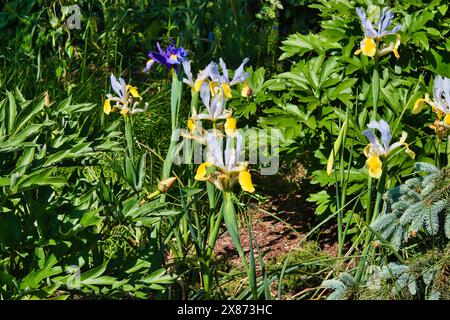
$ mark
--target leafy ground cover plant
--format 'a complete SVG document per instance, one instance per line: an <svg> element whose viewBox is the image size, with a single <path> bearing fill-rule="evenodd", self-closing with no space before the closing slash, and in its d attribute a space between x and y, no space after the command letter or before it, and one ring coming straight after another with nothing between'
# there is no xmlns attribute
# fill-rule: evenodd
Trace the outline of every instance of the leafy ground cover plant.
<svg viewBox="0 0 450 320"><path fill-rule="evenodd" d="M255 3L235 1L142 1L76 2L83 12L79 28L67 25L71 8L47 1L8 1L0 11L0 39L5 40L0 56L0 297L11 299L53 298L226 299L448 299L448 241L449 237L448 188L450 105L448 3L438 0L428 3L342 0L303 2L269 0ZM257 211L283 224L300 238L294 249L271 260L254 229ZM300 232L283 219L284 210L271 208L269 199L279 192L298 196L296 213L315 209L316 217L305 219ZM215 249L224 240L235 250L239 265L229 268L226 255L218 260ZM299 160L307 168L300 184L286 172ZM281 171L270 179L263 175L271 158L281 158ZM322 251L320 239L324 231L331 233L334 251ZM258 161L250 156L259 147ZM255 139L254 132L265 132Z"/></svg>

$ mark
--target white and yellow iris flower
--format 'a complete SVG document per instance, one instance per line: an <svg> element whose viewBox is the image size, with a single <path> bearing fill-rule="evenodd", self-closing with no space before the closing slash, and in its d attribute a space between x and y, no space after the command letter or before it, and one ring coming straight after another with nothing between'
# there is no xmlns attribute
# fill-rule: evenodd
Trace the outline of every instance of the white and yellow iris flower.
<svg viewBox="0 0 450 320"><path fill-rule="evenodd" d="M433 94L433 99L431 99L427 93L424 98L416 100L412 113L416 114L422 111L425 104L430 105L435 113L438 119L437 123L442 126L446 128L450 128L450 78L444 78L439 75L434 79Z"/></svg>
<svg viewBox="0 0 450 320"><path fill-rule="evenodd" d="M368 125L368 130L363 131L363 133L370 142L364 149L364 154L367 158L366 163L368 167L370 176L376 179L381 178L383 165L382 159L387 159L390 153L395 149L399 147L404 146L407 154L413 158L415 157L415 153L409 149L409 145L406 143L407 133L403 130L400 140L391 145L392 136L390 128L387 122L383 120L377 121L372 120ZM378 130L381 135L381 142L374 132L374 129Z"/></svg>
<svg viewBox="0 0 450 320"><path fill-rule="evenodd" d="M397 24L392 30L388 30L392 23L395 14L385 6L380 13L380 20L379 18L377 29L374 28L372 24L368 19L362 8L357 8L356 10L363 27L365 36L364 37L360 44L360 48L355 51L356 56L361 53L370 57L374 57L375 55L382 56L387 54L393 52L396 58L399 58L398 48L401 42L398 33L402 28L402 24ZM380 48L378 48L380 39L389 35L396 35L396 41Z"/></svg>
<svg viewBox="0 0 450 320"><path fill-rule="evenodd" d="M214 123L220 120L225 120L231 117L232 113L230 110L225 110L225 104L226 102L223 96L219 94L211 97L211 93L208 85L205 81L202 85L200 89L200 96L203 103L206 109L206 112L201 113L191 116L195 120L208 120Z"/></svg>
<svg viewBox="0 0 450 320"><path fill-rule="evenodd" d="M232 81L230 81L227 68L225 63L221 57L219 61L222 71L222 75L220 75L217 63L213 62L211 63L210 74L211 81L210 82L210 91L213 96L219 95L223 95L227 99L232 97L231 87L236 84L245 82L249 75L247 72L244 72L244 65L250 60L247 58L245 58L239 67L235 70Z"/></svg>
<svg viewBox="0 0 450 320"><path fill-rule="evenodd" d="M119 110L121 114L126 115L142 112L146 111L148 105L146 102L144 109L138 108L139 102L134 102L133 104L133 99L143 100L139 93L136 87L130 85L125 83L125 82L121 77L117 80L115 76L111 73L110 79L112 88L117 95L115 97L110 94L107 94L107 98L104 102L103 109L104 113L108 115L112 112ZM112 105L111 103L115 103Z"/></svg>
<svg viewBox="0 0 450 320"><path fill-rule="evenodd" d="M187 84L191 87L194 92L200 92L200 89L205 80L210 76L210 72L213 62L212 62L202 70L198 73L197 77L194 81L193 76L191 70L191 61L186 60L182 62L184 73L184 74L188 77L183 79L183 82Z"/></svg>
<svg viewBox="0 0 450 320"><path fill-rule="evenodd" d="M243 190L251 193L255 191L252 181L250 173L247 168L249 163L239 161L239 156L241 155L243 138L241 134L237 132L234 136L227 135L226 140L226 147L224 152L222 152L222 135L215 130L206 133L207 157L205 162L199 165L195 176L195 180L202 181L208 181L214 184L220 190L230 190L237 181Z"/></svg>

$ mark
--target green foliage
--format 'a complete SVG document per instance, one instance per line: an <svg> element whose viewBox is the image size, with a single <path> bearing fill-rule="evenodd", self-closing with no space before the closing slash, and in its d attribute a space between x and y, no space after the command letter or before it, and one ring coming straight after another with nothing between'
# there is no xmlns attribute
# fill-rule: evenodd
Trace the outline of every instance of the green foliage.
<svg viewBox="0 0 450 320"><path fill-rule="evenodd" d="M0 230L0 299L136 298L145 299L174 298L191 299L230 298L245 299L322 298L329 292L328 299L448 299L450 218L449 190L450 182L448 164L449 138L437 139L429 127L431 110L413 116L410 111L417 99L432 93L432 80L437 74L450 77L449 4L444 0L417 1L325 0L305 1L171 0L75 1L81 11L81 29L68 29L66 1L16 0L4 2L0 9ZM317 243L302 242L300 247L273 263L267 261L253 233L249 208L248 198L229 193L223 199L210 183L205 189L194 179L195 165L174 167L171 153L177 142L170 143L171 129L181 127L199 98L188 105L190 90L182 90L182 80L174 77L171 91L167 70L156 64L149 75L142 74L149 50L154 50L158 41L164 46L172 39L187 49L195 71L222 56L229 66L239 65L244 57L250 57L248 84L252 90L241 96L244 83L233 87L233 98L226 102L241 126L281 129L281 152L287 163L298 158L307 165L314 191L300 196L313 204L320 222L305 238L315 234L327 222L337 220L338 255L334 258L320 250ZM395 22L402 23L400 60L388 55L377 60L354 54L364 34L354 8L362 5L371 20L378 15L380 7L389 5L395 13ZM394 140L405 130L408 144L416 153L418 175L411 178L414 161L403 152L394 152L383 161L383 179L369 180L362 148L368 143L363 133L369 120L382 118L390 123ZM124 118L116 113L106 117L101 114L101 102L109 91L108 74L122 75L133 87L138 83L143 100L149 104L149 112ZM229 270L214 259L214 244L226 228L242 259L242 266ZM168 191L159 189L158 178L176 177L177 184ZM243 225L248 225L249 253L241 241ZM379 246L373 247L373 237L377 237ZM377 211L384 199L384 206L379 216Z"/></svg>
<svg viewBox="0 0 450 320"><path fill-rule="evenodd" d="M163 217L177 213L163 209L164 205L154 201L141 205L135 194L142 185L146 162L140 161L137 166L125 159L125 171L117 177L112 177L105 155L115 153L115 159L111 163L112 168L124 158L120 132L116 130L119 123L115 122L101 130L94 130L95 116L85 117L95 109L96 104L73 104L70 97L60 103L47 105L44 97L27 101L17 88L14 93L6 91L6 97L0 101L0 166L0 298L43 298L52 297L62 299L79 294L105 296L127 296L144 297L162 292L175 280L161 265L163 256L157 238L148 238L147 234ZM128 186L122 182L129 181L130 174L137 179ZM136 169L140 175L135 176Z"/></svg>
<svg viewBox="0 0 450 320"><path fill-rule="evenodd" d="M332 214L350 198L359 196L355 211L364 211L368 204L365 159L362 152L367 140L361 133L366 127L373 104L372 80L370 76L374 67L372 59L354 53L363 37L363 32L360 21L355 12L357 5L368 9L370 17L376 16L378 8L388 3L375 4L370 1L340 1L317 1L307 6L319 10L321 31L317 33L293 34L283 41L281 60L290 62L290 70L276 75L265 82L256 99L263 114L259 120L261 127L276 127L282 131L282 149L286 155L286 159L290 159L292 154L314 150L314 159L307 159L310 164L308 170L313 173L312 183L328 188L310 196L309 200L317 204L317 214L324 216ZM400 59L396 60L392 55L380 58L380 96L378 100L377 117L390 123L394 138L403 130L408 133L408 142L417 153L419 160L435 156L434 141L424 117L412 117L410 112L416 100L422 96L425 89L422 79L429 79L433 73L450 76L450 65L446 58L448 47L447 40L449 21L446 17L448 6L445 1L435 1L425 4L412 1L402 1L392 5L396 18L403 26L401 36ZM402 153L397 153L395 159L389 160L389 170L397 173L389 178L394 185L410 173L413 161ZM327 159L335 151L334 171L330 177L325 170ZM346 198L336 199L335 180L340 182L340 191L345 191ZM338 136L342 140L337 150L332 151ZM347 219L354 210L346 210ZM343 129L345 122L349 128Z"/></svg>

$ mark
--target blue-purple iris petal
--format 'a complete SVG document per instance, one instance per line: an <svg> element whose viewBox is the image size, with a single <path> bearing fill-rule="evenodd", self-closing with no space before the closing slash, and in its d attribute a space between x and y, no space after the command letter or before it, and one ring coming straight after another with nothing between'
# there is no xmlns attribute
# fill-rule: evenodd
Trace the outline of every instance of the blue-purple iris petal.
<svg viewBox="0 0 450 320"><path fill-rule="evenodd" d="M228 83L229 81L228 71L225 63L221 57L219 60L219 63L222 69L223 77L222 75L221 80Z"/></svg>
<svg viewBox="0 0 450 320"><path fill-rule="evenodd" d="M158 41L157 43L157 47L159 52L163 57L165 55L165 51L163 50L162 49Z"/></svg>
<svg viewBox="0 0 450 320"><path fill-rule="evenodd" d="M244 82L248 76L248 73L244 72L244 65L250 60L247 58L245 58L241 64L236 70L233 78L231 82L230 81L230 85L233 85L240 82Z"/></svg>
<svg viewBox="0 0 450 320"><path fill-rule="evenodd" d="M211 112L214 118L215 119L216 119L222 114L224 105L224 101L222 96L218 95L217 94L214 98L214 99L211 106Z"/></svg>
<svg viewBox="0 0 450 320"><path fill-rule="evenodd" d="M210 71L210 75L211 79L215 82L219 82L220 80L220 74L218 70L218 66L217 63L213 62L212 62Z"/></svg>
<svg viewBox="0 0 450 320"><path fill-rule="evenodd" d="M393 15L391 11L386 7L384 7L381 12L380 15L377 27L378 33L379 35L383 33L389 26L393 18Z"/></svg>
<svg viewBox="0 0 450 320"><path fill-rule="evenodd" d="M150 52L148 56L156 62L161 64L170 69L171 67L171 66L167 61L166 57L163 55L159 53L155 52Z"/></svg>
<svg viewBox="0 0 450 320"><path fill-rule="evenodd" d="M443 78L441 77L442 80L441 85L441 97L443 96L444 98L442 99L443 109L444 113L447 114L450 112L450 79L448 78Z"/></svg>
<svg viewBox="0 0 450 320"><path fill-rule="evenodd" d="M207 108L208 114L211 114L210 99L210 91L209 86L207 83L203 83L200 89L200 96L205 107Z"/></svg>
<svg viewBox="0 0 450 320"><path fill-rule="evenodd" d="M388 149L391 141L392 137L389 124L386 121L382 120L380 121L379 122L379 129L381 134L381 138L386 151Z"/></svg>
<svg viewBox="0 0 450 320"><path fill-rule="evenodd" d="M182 62L182 66L185 74L187 78L184 78L183 81L185 83L192 86L194 85L193 76L191 70L191 61L185 60Z"/></svg>
<svg viewBox="0 0 450 320"><path fill-rule="evenodd" d="M392 137L389 125L386 121L383 120L377 121L372 120L368 125L369 128L373 129L377 129L381 134L381 139L383 144L383 148L384 150L388 150L391 140Z"/></svg>
<svg viewBox="0 0 450 320"><path fill-rule="evenodd" d="M167 58L167 62L168 64L173 65L178 64L178 58L176 56L172 55Z"/></svg>
<svg viewBox="0 0 450 320"><path fill-rule="evenodd" d="M371 144L373 148L379 148L379 144L378 140L375 135L372 129L367 129L362 132L365 137L366 135L366 137Z"/></svg>
<svg viewBox="0 0 450 320"><path fill-rule="evenodd" d="M207 159L210 161L215 164L220 166L224 166L223 155L223 151L222 153L223 148L222 146L223 142L223 138L219 137L218 137L212 132L207 132L206 141L207 139L207 153L210 159Z"/></svg>
<svg viewBox="0 0 450 320"><path fill-rule="evenodd" d="M367 19L366 14L363 9L358 7L356 10L358 15L361 20L364 30L365 36L370 37L382 37L388 35L394 35L398 33L402 28L401 24L396 25L392 30L388 30L388 29L392 23L394 16L392 12L388 7L384 7L381 11L379 20L377 26L378 31L374 29L370 21Z"/></svg>
<svg viewBox="0 0 450 320"><path fill-rule="evenodd" d="M178 65L182 62L186 60L187 55L187 51L183 48L179 48L175 47L173 42L167 47L166 51L163 50L158 42L157 44L158 52L151 51L148 56L154 60L154 61L159 63L167 67L165 68L178 70Z"/></svg>
<svg viewBox="0 0 450 320"><path fill-rule="evenodd" d="M377 33L373 27L371 23L367 18L365 13L362 8L358 7L359 8L356 8L357 13L362 23L364 29L365 35L372 38L377 36Z"/></svg>

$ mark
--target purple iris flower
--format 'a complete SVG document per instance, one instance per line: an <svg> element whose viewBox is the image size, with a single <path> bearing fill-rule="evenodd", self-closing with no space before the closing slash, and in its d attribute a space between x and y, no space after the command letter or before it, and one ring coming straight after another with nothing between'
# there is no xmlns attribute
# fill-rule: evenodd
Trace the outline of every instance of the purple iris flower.
<svg viewBox="0 0 450 320"><path fill-rule="evenodd" d="M173 40L164 52L161 47L159 43L157 43L157 47L159 52L151 51L148 55L150 58L146 64L144 72L148 72L153 64L156 62L161 64L165 66L166 68L171 69L175 69L177 72L178 66L181 62L185 61L187 56L187 52L184 48L180 47L179 48L175 47Z"/></svg>

